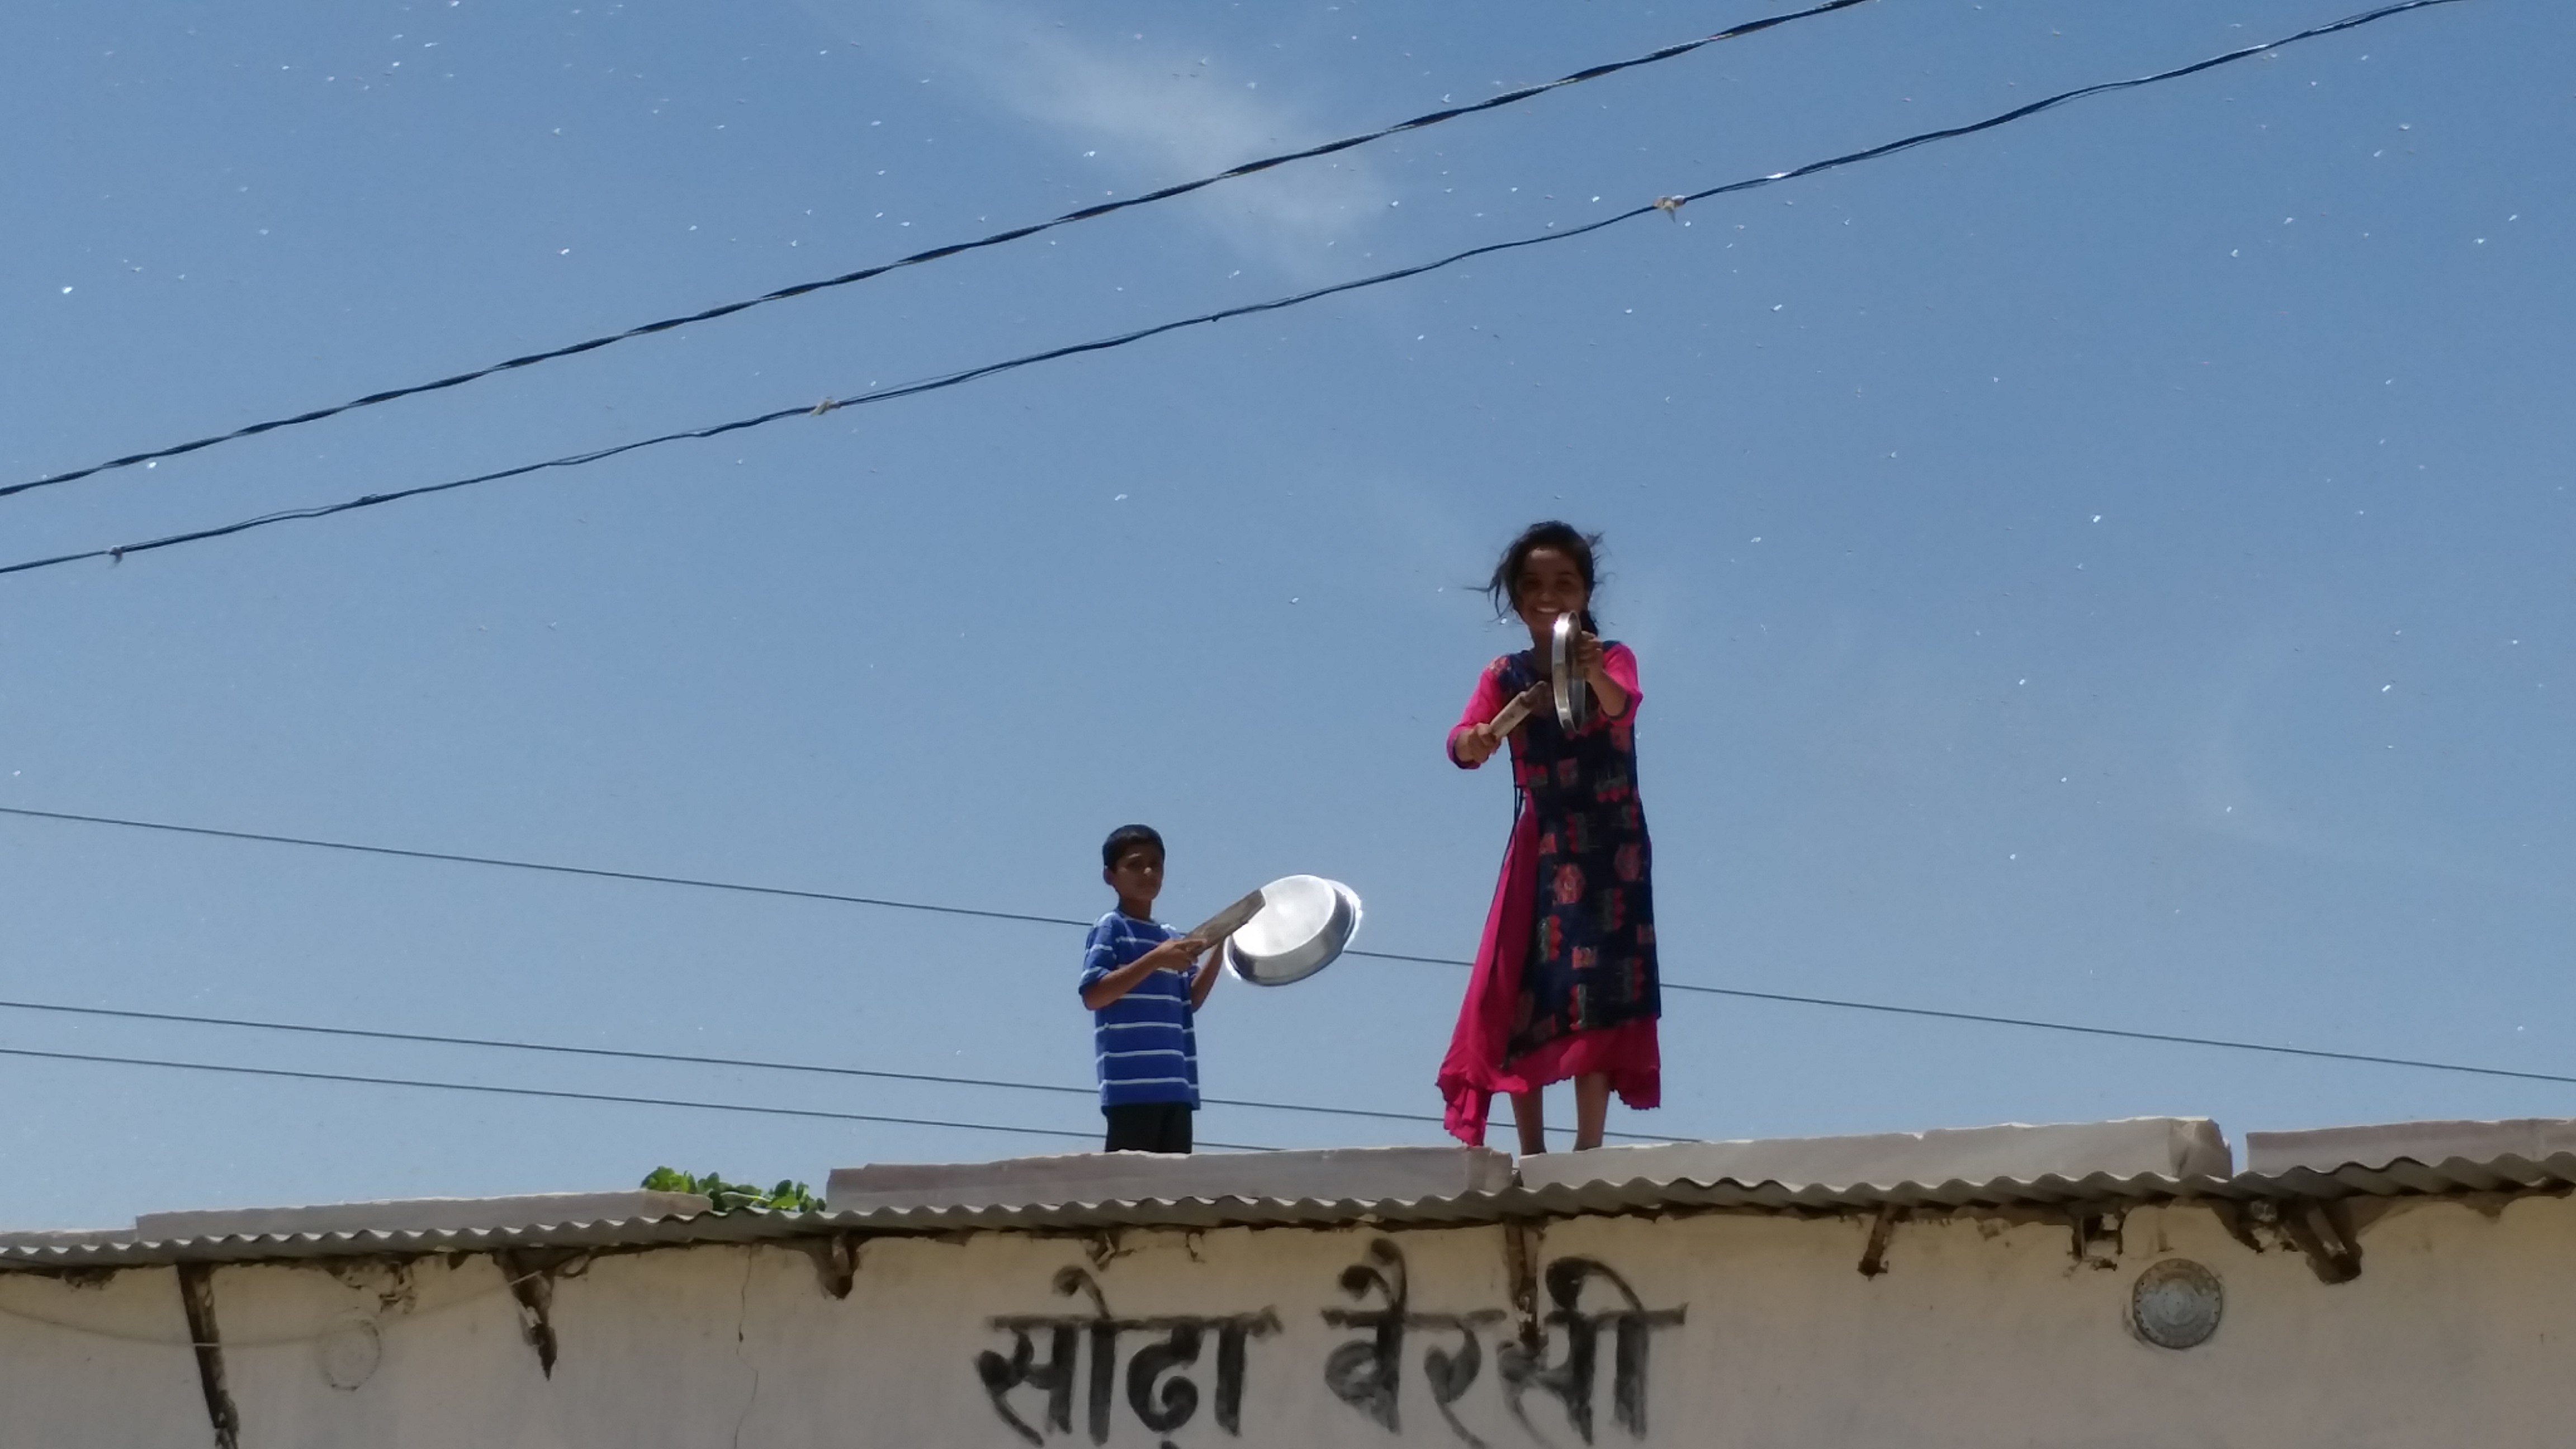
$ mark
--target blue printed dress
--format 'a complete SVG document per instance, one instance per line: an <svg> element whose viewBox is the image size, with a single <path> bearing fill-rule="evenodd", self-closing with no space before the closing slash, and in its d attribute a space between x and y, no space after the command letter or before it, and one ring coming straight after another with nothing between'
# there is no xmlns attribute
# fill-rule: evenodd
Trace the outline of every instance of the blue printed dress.
<svg viewBox="0 0 2576 1449"><path fill-rule="evenodd" d="M1605 643L1602 667L1630 698L1619 718L1594 716L1569 733L1543 708L1510 736L1510 756L1520 808L1456 1031L1439 1076L1450 1132L1481 1145L1493 1093L1529 1091L1553 1081L1600 1073L1631 1108L1660 1104L1659 977L1651 891L1651 846L1637 791L1633 721L1642 702L1633 652L1622 644ZM1512 698L1546 677L1531 652L1493 660L1450 737L1451 760L1459 733L1495 718Z"/></svg>

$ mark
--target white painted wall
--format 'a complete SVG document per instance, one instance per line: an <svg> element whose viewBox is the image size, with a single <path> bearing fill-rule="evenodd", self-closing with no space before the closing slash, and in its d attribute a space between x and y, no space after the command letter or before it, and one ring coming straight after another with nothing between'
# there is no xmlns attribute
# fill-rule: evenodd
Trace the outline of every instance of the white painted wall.
<svg viewBox="0 0 2576 1449"><path fill-rule="evenodd" d="M1538 1264L1589 1256L1623 1273L1649 1307L1685 1315L1652 1335L1642 1440L1614 1422L1611 1343L1601 1343L1593 1443L1713 1446L2335 1446L2519 1445L2551 1442L2576 1409L2576 1205L2538 1195L2503 1203L2399 1202L2364 1229L2360 1278L2327 1287L2295 1251L2249 1251L2201 1207L2139 1209L2082 1264L2066 1225L1971 1215L1895 1226L1878 1277L1858 1273L1871 1223L1738 1214L1554 1222L1539 1235ZM1114 1243L1008 1234L867 1243L848 1298L829 1297L811 1257L788 1246L692 1246L596 1257L555 1280L551 1315L561 1359L544 1377L500 1268L487 1256L348 1266L264 1265L217 1268L212 1290L244 1446L746 1446L1016 1449L975 1372L978 1354L1013 1347L993 1317L1091 1312L1050 1290L1061 1269L1087 1270L1122 1319L1274 1312L1278 1331L1248 1344L1239 1437L1212 1422L1213 1340L1185 1373L1202 1398L1190 1420L1164 1435L1142 1425L1125 1392L1133 1354L1163 1333L1121 1335L1107 1443L1127 1449L1389 1449L1393 1445L1575 1448L1581 1441L1555 1397L1531 1392L1526 1429L1511 1417L1494 1355L1508 1326L1482 1331L1483 1368L1446 1423L1430 1398L1424 1353L1458 1345L1457 1332L1408 1334L1395 1403L1401 1430L1385 1429L1326 1387L1327 1359L1364 1335L1326 1324L1323 1310L1359 1307L1338 1281L1381 1238L1403 1254L1415 1313L1510 1310L1504 1228L1400 1232L1341 1230L1126 1231ZM84 1285L22 1273L0 1274L0 1446L193 1446L213 1442L174 1271L159 1267ZM2143 1267L2178 1254L2208 1265L2226 1286L2225 1319L2209 1343L2183 1352L2150 1346L2127 1331L2126 1295ZM1046 1434L1048 1445L1087 1446L1087 1341L1067 1432ZM1044 1393L1023 1386L1008 1402L1042 1424ZM370 1333L382 1357L354 1388L333 1387L365 1368ZM1607 1310L1611 1296L1596 1284L1583 1307Z"/></svg>

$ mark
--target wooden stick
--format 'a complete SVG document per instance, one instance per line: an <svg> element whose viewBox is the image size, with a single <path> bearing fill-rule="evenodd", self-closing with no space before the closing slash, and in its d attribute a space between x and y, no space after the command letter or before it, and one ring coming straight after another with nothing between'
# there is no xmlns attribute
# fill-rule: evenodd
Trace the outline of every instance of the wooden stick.
<svg viewBox="0 0 2576 1449"><path fill-rule="evenodd" d="M1192 937L1208 941L1212 945L1241 928L1259 911L1264 903L1263 893L1258 890L1240 899L1190 933Z"/></svg>

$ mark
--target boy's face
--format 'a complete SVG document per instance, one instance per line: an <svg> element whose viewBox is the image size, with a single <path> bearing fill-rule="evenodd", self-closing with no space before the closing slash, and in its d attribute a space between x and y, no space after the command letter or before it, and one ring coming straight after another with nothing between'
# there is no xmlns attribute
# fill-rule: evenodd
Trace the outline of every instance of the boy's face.
<svg viewBox="0 0 2576 1449"><path fill-rule="evenodd" d="M1104 871L1104 877L1122 900L1150 904L1158 897L1162 882L1164 863L1163 853L1151 845L1139 844L1130 847L1120 855L1116 864Z"/></svg>

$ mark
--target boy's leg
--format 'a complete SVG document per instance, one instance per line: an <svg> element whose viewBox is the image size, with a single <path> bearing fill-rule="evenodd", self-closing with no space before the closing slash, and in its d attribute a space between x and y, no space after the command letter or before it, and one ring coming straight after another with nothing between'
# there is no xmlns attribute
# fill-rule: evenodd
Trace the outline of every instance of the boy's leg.
<svg viewBox="0 0 2576 1449"><path fill-rule="evenodd" d="M1134 1151L1167 1154L1186 1154L1192 1151L1191 1109L1188 1103L1157 1102L1104 1107L1107 1124L1104 1151Z"/></svg>
<svg viewBox="0 0 2576 1449"><path fill-rule="evenodd" d="M1159 1111L1161 1104L1123 1104L1103 1107L1106 1122L1105 1151L1158 1151L1160 1130Z"/></svg>

